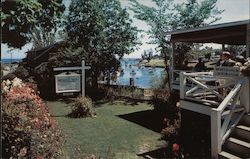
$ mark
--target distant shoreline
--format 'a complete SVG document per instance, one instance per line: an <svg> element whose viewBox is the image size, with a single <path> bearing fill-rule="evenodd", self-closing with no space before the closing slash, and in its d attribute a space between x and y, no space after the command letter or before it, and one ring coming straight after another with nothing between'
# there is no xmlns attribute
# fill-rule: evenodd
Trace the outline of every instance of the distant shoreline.
<svg viewBox="0 0 250 159"><path fill-rule="evenodd" d="M20 62L24 59L19 58L21 59L17 58L15 58L11 60L12 59L6 58L5 59L1 59L1 63L5 64L9 64L12 60L12 63L15 62L19 63Z"/></svg>
<svg viewBox="0 0 250 159"><path fill-rule="evenodd" d="M148 67L152 67L165 68L165 64L164 59L151 59L150 61L144 60L140 61L138 64L138 65Z"/></svg>

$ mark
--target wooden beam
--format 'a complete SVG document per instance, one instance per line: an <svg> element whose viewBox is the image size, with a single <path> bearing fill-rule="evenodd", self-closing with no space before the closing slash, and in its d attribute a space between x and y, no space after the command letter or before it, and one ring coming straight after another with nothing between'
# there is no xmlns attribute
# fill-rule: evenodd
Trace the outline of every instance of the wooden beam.
<svg viewBox="0 0 250 159"><path fill-rule="evenodd" d="M174 51L175 43L171 43L170 59L170 82L169 80L171 90L172 90L174 78Z"/></svg>
<svg viewBox="0 0 250 159"><path fill-rule="evenodd" d="M167 35L171 35L178 34L187 33L201 31L214 29L218 29L227 27L231 27L240 25L244 25L250 22L248 21L250 20L244 20L242 21L232 22L220 24L212 25L207 26L199 28L194 28L182 30L178 30L169 32L167 32Z"/></svg>
<svg viewBox="0 0 250 159"><path fill-rule="evenodd" d="M184 37L181 35L175 35L175 39L174 37L173 42L203 42L205 41L209 42L207 41L213 42L217 40L215 39L225 39L234 37L243 36L245 35L245 33L241 31L239 31L230 33L226 32L225 34L217 34L200 36L195 37L194 35L187 35Z"/></svg>
<svg viewBox="0 0 250 159"><path fill-rule="evenodd" d="M225 44L222 44L222 51L225 51Z"/></svg>
<svg viewBox="0 0 250 159"><path fill-rule="evenodd" d="M247 27L246 40L246 57L250 57L250 24L248 24Z"/></svg>

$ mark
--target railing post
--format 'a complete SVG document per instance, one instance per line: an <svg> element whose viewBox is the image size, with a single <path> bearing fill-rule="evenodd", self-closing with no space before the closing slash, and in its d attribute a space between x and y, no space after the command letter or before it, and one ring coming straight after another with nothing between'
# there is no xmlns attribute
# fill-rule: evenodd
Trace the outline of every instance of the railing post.
<svg viewBox="0 0 250 159"><path fill-rule="evenodd" d="M185 98L186 88L186 79L185 72L180 72L180 99L184 99Z"/></svg>
<svg viewBox="0 0 250 159"><path fill-rule="evenodd" d="M241 91L240 100L241 105L243 105L245 107L246 111L246 112L250 112L250 78L248 77L246 77L245 81L242 88L243 90Z"/></svg>
<svg viewBox="0 0 250 159"><path fill-rule="evenodd" d="M221 151L221 146L222 148L221 141L221 112L213 108L212 110L211 108L211 116L210 120L211 124L211 158L216 159L218 158L218 153L222 152Z"/></svg>

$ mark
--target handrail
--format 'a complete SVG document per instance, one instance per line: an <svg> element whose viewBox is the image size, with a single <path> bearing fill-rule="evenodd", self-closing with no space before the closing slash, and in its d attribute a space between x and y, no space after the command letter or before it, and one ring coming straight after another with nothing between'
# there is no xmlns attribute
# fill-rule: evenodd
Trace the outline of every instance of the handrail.
<svg viewBox="0 0 250 159"><path fill-rule="evenodd" d="M216 110L221 112L225 109L227 105L230 101L233 97L234 98L241 89L241 87L243 83L242 79L241 81L238 82L235 86L226 97L219 106Z"/></svg>
<svg viewBox="0 0 250 159"><path fill-rule="evenodd" d="M205 104L207 103L212 106L215 104L216 108L211 108L210 116L211 118L211 152L213 158L218 158L218 153L221 152L222 145L226 140L230 134L242 117L246 110L242 104L239 97L240 97L242 89L244 89L243 85L245 84L245 78L240 77L235 77L232 81L232 77L214 76L212 72L194 72L190 73L184 72L180 72L180 99L192 100L195 102L202 102ZM215 81L221 79L229 81L222 85L218 86L212 86L206 83L210 81L205 79L206 78L216 79L211 81ZM230 92L225 96L221 95L220 91L218 89L222 88L230 89ZM194 84L191 88L187 86L188 81ZM218 99L216 100L208 100L212 98L210 97ZM196 77L206 77L204 78L198 78Z"/></svg>

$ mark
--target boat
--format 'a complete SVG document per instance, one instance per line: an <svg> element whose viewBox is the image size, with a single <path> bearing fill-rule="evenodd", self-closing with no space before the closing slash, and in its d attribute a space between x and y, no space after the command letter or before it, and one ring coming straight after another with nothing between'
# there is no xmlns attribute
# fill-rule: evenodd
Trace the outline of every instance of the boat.
<svg viewBox="0 0 250 159"><path fill-rule="evenodd" d="M132 75L136 75L136 73L134 69L129 73Z"/></svg>

